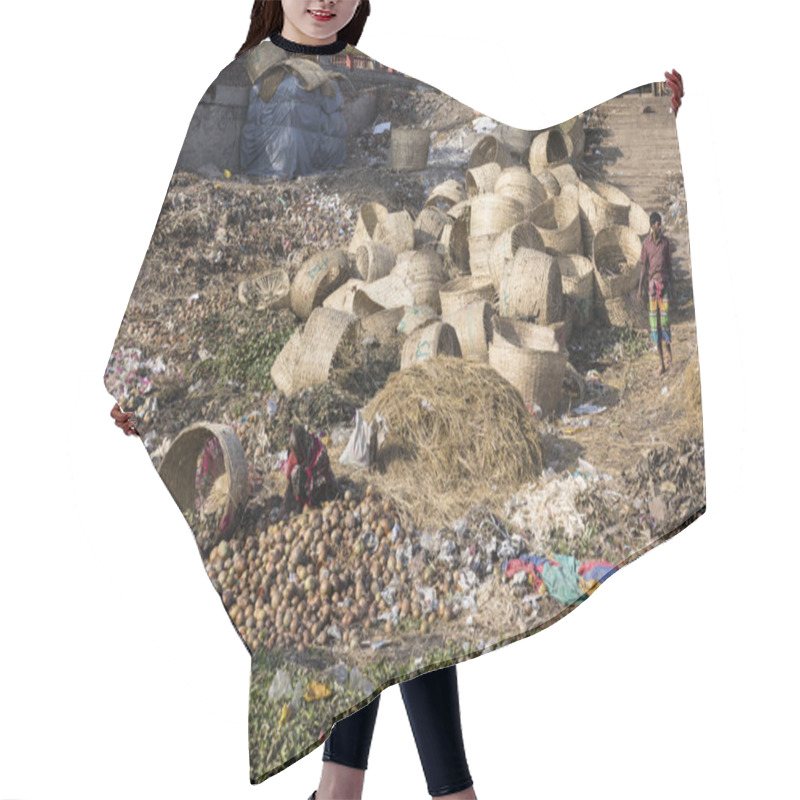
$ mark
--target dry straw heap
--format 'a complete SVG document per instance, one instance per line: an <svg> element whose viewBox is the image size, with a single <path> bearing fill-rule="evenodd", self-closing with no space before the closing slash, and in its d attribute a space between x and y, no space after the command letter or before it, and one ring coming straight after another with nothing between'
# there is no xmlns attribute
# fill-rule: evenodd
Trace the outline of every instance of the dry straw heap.
<svg viewBox="0 0 800 800"><path fill-rule="evenodd" d="M380 469L392 483L393 495L419 507L418 498L422 497L429 513L439 519L443 511L459 511L481 497L490 501L509 487L534 479L542 470L542 453L534 419L525 406L519 393L491 367L442 354L390 375L385 386L364 409L365 420L371 422L379 412L388 424L388 436L378 456Z"/></svg>

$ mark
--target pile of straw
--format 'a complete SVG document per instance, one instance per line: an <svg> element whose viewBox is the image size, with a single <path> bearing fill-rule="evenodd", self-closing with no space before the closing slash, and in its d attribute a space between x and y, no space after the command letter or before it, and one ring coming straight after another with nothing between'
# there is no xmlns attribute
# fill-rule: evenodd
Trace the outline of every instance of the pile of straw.
<svg viewBox="0 0 800 800"><path fill-rule="evenodd" d="M384 387L364 408L364 418L371 423L379 412L387 422L388 434L378 454L378 467L390 485L386 487L407 506L415 510L424 524L462 513L476 502L499 502L502 497L539 475L542 469L542 451L534 419L525 406L518 392L492 368L445 355L441 355L390 375Z"/></svg>

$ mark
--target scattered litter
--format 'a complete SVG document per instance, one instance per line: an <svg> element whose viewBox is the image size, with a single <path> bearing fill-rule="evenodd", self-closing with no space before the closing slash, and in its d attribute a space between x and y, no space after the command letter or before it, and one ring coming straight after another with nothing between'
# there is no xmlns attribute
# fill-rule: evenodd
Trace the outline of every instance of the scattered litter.
<svg viewBox="0 0 800 800"><path fill-rule="evenodd" d="M349 683L349 689L354 692L360 695L371 695L374 690L374 684L367 678L361 674L357 666L355 666L350 670Z"/></svg>
<svg viewBox="0 0 800 800"><path fill-rule="evenodd" d="M268 699L272 701L285 697L291 697L293 692L293 686L288 674L283 669L278 669L275 675L268 691Z"/></svg>
<svg viewBox="0 0 800 800"><path fill-rule="evenodd" d="M590 404L582 404L572 410L572 414L576 416L585 415L592 415L600 413L608 409L604 406L597 406Z"/></svg>

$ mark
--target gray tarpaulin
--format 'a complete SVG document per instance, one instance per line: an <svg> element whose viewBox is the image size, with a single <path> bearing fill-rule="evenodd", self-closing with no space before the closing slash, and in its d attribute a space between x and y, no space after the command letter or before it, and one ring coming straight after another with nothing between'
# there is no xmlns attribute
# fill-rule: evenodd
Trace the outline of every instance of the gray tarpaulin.
<svg viewBox="0 0 800 800"><path fill-rule="evenodd" d="M260 81L251 88L248 113L241 137L241 168L243 173L265 176L278 175L291 179L298 175L321 171L339 166L345 160L347 125L342 111L344 98L335 82L331 82L336 89L333 97L326 97L319 87L309 91L303 88L297 76L288 72L268 103L259 97Z"/></svg>

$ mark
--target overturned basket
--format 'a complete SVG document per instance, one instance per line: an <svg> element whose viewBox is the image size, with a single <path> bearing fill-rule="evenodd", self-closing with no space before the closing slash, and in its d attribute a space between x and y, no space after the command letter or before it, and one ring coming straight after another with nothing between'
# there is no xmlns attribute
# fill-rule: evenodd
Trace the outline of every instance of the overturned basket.
<svg viewBox="0 0 800 800"><path fill-rule="evenodd" d="M241 281L238 287L238 300L245 305L254 307L258 310L271 309L278 309L290 306L290 291L291 285L289 276L285 269L280 268L270 270L254 278Z"/></svg>
<svg viewBox="0 0 800 800"><path fill-rule="evenodd" d="M204 515L218 515L219 522L209 531L194 531L201 549L210 548L223 538L231 538L240 524L249 491L248 466L244 451L232 427L218 423L199 422L186 427L170 446L159 468L159 474L176 503L182 512L194 511Z"/></svg>

